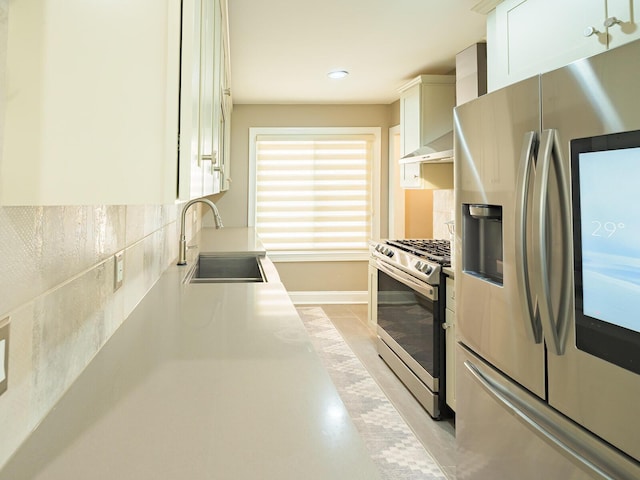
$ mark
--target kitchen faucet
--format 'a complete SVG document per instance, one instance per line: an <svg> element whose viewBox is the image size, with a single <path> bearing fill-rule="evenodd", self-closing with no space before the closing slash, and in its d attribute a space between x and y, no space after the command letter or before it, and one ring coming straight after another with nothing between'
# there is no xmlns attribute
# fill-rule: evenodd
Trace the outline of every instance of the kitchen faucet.
<svg viewBox="0 0 640 480"><path fill-rule="evenodd" d="M219 229L223 227L222 221L216 206L212 201L202 198L198 198L190 200L186 203L182 211L179 250L179 254L178 265L186 265L186 249L187 251L185 228L185 223L186 213L190 206L199 202L207 204L211 209L213 213L216 229Z"/></svg>

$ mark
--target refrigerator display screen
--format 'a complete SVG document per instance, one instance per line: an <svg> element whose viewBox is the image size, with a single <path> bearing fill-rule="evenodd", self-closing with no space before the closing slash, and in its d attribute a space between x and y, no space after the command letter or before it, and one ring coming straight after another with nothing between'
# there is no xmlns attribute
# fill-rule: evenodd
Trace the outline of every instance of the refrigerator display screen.
<svg viewBox="0 0 640 480"><path fill-rule="evenodd" d="M633 315L632 312L640 312L640 217L640 206L630 201L638 190L640 174L640 147L618 150L584 153L579 155L581 212L583 303L584 313L592 317L636 331L640 332L640 315Z"/></svg>
<svg viewBox="0 0 640 480"><path fill-rule="evenodd" d="M571 141L572 162L574 241L576 320L576 344L580 349L640 374L640 263L640 206L636 201L639 192L640 164L640 132L636 131Z"/></svg>

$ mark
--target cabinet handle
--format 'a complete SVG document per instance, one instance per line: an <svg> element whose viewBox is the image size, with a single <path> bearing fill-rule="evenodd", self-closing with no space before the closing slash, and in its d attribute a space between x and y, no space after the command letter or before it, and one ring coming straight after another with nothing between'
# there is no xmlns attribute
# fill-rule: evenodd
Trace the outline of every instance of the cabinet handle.
<svg viewBox="0 0 640 480"><path fill-rule="evenodd" d="M589 37L591 36L600 34L602 32L599 32L596 28L592 26L589 26L584 29L583 34L585 37Z"/></svg>
<svg viewBox="0 0 640 480"><path fill-rule="evenodd" d="M624 23L620 20L618 20L615 16L607 18L604 22L604 25L606 28L610 28L617 24L619 24Z"/></svg>
<svg viewBox="0 0 640 480"><path fill-rule="evenodd" d="M211 161L210 172L213 176L214 172L219 171L219 168L217 164L218 163L217 152L215 151L208 155L202 155L202 160L205 161Z"/></svg>

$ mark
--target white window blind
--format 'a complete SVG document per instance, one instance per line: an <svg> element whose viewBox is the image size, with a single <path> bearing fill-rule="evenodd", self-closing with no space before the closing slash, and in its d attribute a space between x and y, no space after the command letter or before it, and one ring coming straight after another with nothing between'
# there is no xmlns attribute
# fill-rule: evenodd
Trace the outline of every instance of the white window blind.
<svg viewBox="0 0 640 480"><path fill-rule="evenodd" d="M331 134L327 135L257 135L255 145L255 229L269 252L333 252L366 251L368 240L371 236L371 176L373 159L372 148L375 139L374 135Z"/></svg>

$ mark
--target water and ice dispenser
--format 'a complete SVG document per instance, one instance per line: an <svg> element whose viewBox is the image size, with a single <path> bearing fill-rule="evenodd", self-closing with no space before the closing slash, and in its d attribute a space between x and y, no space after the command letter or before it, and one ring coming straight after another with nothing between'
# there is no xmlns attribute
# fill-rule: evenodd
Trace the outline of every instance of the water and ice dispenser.
<svg viewBox="0 0 640 480"><path fill-rule="evenodd" d="M498 205L472 204L462 204L463 225L462 246L463 271L499 285L503 285L503 235L502 206Z"/></svg>

